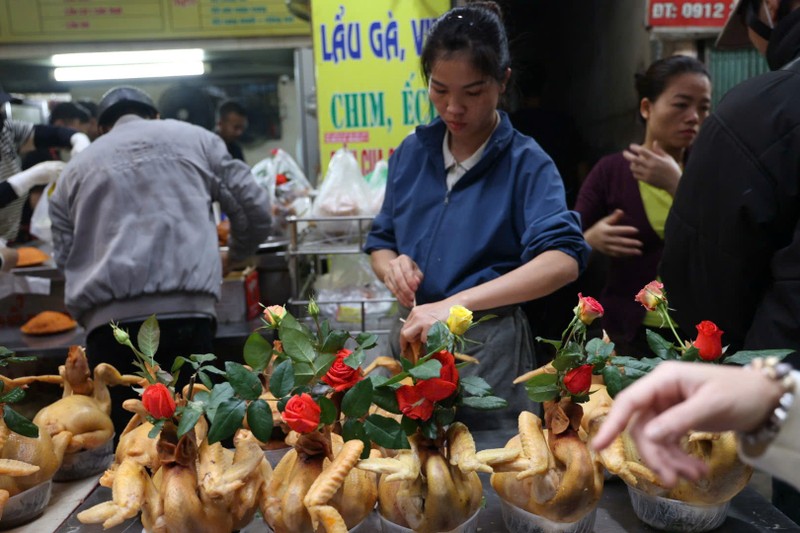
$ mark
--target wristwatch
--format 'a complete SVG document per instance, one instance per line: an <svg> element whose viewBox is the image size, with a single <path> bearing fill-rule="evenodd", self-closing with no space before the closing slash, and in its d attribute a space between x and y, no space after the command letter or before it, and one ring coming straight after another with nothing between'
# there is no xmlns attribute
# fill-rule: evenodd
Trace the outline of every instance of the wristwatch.
<svg viewBox="0 0 800 533"><path fill-rule="evenodd" d="M778 434L788 415L789 410L794 401L795 389L795 381L792 375L793 368L790 364L781 362L777 357L754 358L746 367L756 371L780 384L783 392L779 400L779 404L763 424L758 428L752 431L739 434L742 450L747 456L756 457L761 455Z"/></svg>

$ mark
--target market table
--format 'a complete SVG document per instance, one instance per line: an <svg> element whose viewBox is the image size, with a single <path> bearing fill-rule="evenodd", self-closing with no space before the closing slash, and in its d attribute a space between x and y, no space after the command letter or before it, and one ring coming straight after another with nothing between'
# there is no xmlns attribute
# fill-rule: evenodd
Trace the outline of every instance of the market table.
<svg viewBox="0 0 800 533"><path fill-rule="evenodd" d="M769 531L800 531L800 527L779 511L750 486L732 500L726 521L715 531L723 533L735 533ZM625 484L620 479L614 479L606 483L598 508L594 531L598 533L639 532L656 531L638 520L632 510ZM141 533L141 525L138 519L132 519L115 528L104 531L100 525L82 525L76 518L77 512L110 499L112 494L108 488L98 487L86 500L55 532L60 533L98 533L105 531L112 533ZM487 506L479 514L478 524L480 533L500 533L508 531L502 520L499 498L489 483L489 475L481 474ZM512 430L476 431L474 435L478 449L501 447L516 432ZM258 516L253 523L243 529L241 533L264 533L270 531ZM371 532L380 530L379 522L374 515L369 518L375 526L365 529ZM39 533L48 531L38 528L29 530Z"/></svg>

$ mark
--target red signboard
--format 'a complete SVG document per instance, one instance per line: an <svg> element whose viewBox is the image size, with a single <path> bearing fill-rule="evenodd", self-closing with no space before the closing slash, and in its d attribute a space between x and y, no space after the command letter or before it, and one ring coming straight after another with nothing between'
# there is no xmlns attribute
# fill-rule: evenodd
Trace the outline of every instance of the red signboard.
<svg viewBox="0 0 800 533"><path fill-rule="evenodd" d="M669 1L653 0L648 0L647 19L647 25L654 28L676 29L681 28L693 28L722 29L736 3L732 0L708 0L704 1L676 0Z"/></svg>

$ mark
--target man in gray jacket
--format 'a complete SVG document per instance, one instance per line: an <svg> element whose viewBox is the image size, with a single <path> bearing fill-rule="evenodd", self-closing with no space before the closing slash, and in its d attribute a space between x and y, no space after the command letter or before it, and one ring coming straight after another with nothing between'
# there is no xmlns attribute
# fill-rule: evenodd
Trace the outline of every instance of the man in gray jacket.
<svg viewBox="0 0 800 533"><path fill-rule="evenodd" d="M271 220L270 200L266 191L257 184L247 165L230 157L223 141L214 133L182 121L158 119L157 107L146 93L134 87L118 87L106 92L99 105L98 124L102 135L66 167L50 200L55 259L66 277L65 298L68 310L87 331L87 354L92 365L105 360L126 371L133 353L114 341L109 322L117 322L135 336L140 325L150 314L157 314L162 337L156 358L167 371L176 355L212 352L215 323L215 301L219 298L223 272L211 202L218 201L231 222L229 261L234 263L248 257L269 235Z"/></svg>

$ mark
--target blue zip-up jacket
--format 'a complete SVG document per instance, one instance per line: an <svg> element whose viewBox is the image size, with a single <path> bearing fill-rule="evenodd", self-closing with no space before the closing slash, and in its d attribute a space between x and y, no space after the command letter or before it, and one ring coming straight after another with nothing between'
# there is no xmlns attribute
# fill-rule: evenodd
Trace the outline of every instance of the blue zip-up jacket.
<svg viewBox="0 0 800 533"><path fill-rule="evenodd" d="M435 302L508 273L548 250L559 250L573 257L582 272L590 250L584 239L578 214L567 209L562 181L551 159L534 140L514 130L506 113L500 112L500 123L492 135L479 162L464 175L448 194L442 146L446 125L438 118L428 125L417 127L416 132L405 139L389 159L389 173L384 203L372 226L364 248L366 253L381 249L390 249L409 256L416 262L425 276L416 294L417 304Z"/></svg>

